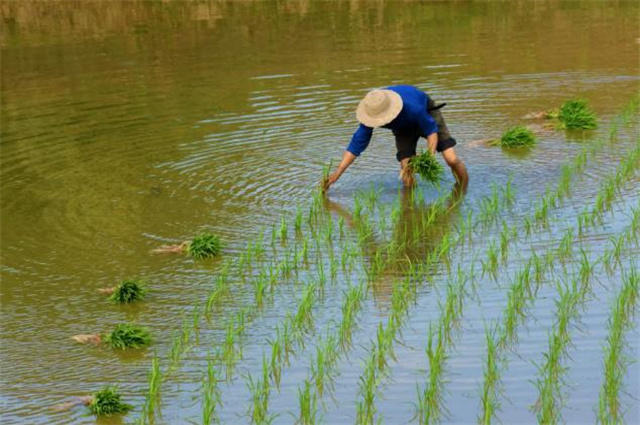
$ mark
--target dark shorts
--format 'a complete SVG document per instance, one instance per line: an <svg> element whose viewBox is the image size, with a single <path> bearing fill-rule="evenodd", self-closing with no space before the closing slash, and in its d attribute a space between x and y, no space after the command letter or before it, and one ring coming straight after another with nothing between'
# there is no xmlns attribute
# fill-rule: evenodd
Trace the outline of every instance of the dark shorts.
<svg viewBox="0 0 640 425"><path fill-rule="evenodd" d="M435 103L430 97L427 107L428 113L433 117L437 124L438 128L438 141L436 151L441 152L456 145L456 140L450 135L440 109L435 109ZM413 133L394 133L397 150L396 158L399 161L416 155L416 151L418 140L423 136L419 130Z"/></svg>

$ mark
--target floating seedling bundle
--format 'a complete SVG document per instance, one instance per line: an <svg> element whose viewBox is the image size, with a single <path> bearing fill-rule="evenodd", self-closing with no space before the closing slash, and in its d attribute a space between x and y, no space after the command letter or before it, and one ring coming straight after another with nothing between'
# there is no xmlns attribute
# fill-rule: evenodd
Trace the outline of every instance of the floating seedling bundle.
<svg viewBox="0 0 640 425"><path fill-rule="evenodd" d="M593 129L597 127L597 121L595 113L589 108L587 101L582 99L575 99L564 102L557 114L557 117L560 122L560 127L566 129Z"/></svg>
<svg viewBox="0 0 640 425"><path fill-rule="evenodd" d="M105 336L104 341L113 348L115 349L140 348L149 345L151 341L150 335L147 329L134 324L128 324L118 324L113 331Z"/></svg>
<svg viewBox="0 0 640 425"><path fill-rule="evenodd" d="M438 162L434 154L426 151L421 154L413 157L409 161L409 165L412 171L418 174L426 181L435 185L438 185L444 172L443 166Z"/></svg>
<svg viewBox="0 0 640 425"><path fill-rule="evenodd" d="M192 258L201 259L219 255L222 247L219 237L210 233L204 232L197 236L188 244L187 251Z"/></svg>
<svg viewBox="0 0 640 425"><path fill-rule="evenodd" d="M536 142L536 138L532 131L523 126L514 126L505 131L500 138L489 142L490 145L498 145L505 148L511 148L532 147Z"/></svg>
<svg viewBox="0 0 640 425"><path fill-rule="evenodd" d="M135 302L143 299L147 291L147 290L143 282L138 280L124 280L115 288L113 294L108 298L113 302L122 304Z"/></svg>
<svg viewBox="0 0 640 425"><path fill-rule="evenodd" d="M126 413L134 407L134 406L121 402L121 396L118 392L116 387L108 386L93 394L93 399L89 405L90 411L97 416L107 416L115 414L121 414Z"/></svg>

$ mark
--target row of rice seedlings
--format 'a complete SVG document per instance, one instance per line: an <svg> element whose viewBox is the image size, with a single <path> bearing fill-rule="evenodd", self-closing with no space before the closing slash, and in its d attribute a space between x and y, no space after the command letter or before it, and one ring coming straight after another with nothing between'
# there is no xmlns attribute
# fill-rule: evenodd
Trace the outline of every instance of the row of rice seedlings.
<svg viewBox="0 0 640 425"><path fill-rule="evenodd" d="M611 424L624 423L623 410L620 403L620 397L628 364L631 360L622 354L625 344L625 333L635 325L633 319L640 292L640 275L635 267L623 276L623 283L614 302L608 322L609 322L607 339L604 349L603 369L604 375L599 397L596 415L598 423L605 424Z"/></svg>
<svg viewBox="0 0 640 425"><path fill-rule="evenodd" d="M493 340L487 343L487 351L494 351L486 357L496 358L495 347L498 353L497 357L503 368L485 376L482 391L483 397L482 412L479 416L484 424L489 424L496 413L496 407L500 405L497 400L500 386L500 375L506 365L506 361L502 356L505 349L516 340L517 324L526 317L526 309L535 299L538 287L542 280L543 275L548 271L552 270L556 256L555 250L549 249L544 257L533 253L523 268L517 272L514 280L508 291L507 304L503 313L503 319L499 327L491 333ZM581 249L580 262L577 275L577 280L580 284L580 296L584 297L594 272L594 264L601 262L602 258L594 262L590 262L585 251ZM560 247L574 243L575 233L572 228L568 228L560 242L558 250L567 251L567 255L572 255L572 251Z"/></svg>
<svg viewBox="0 0 640 425"><path fill-rule="evenodd" d="M231 379L235 363L242 358L242 337L245 331L245 322L248 316L246 309L236 313L226 329L225 340L222 348L217 351L215 358L225 366L227 379ZM294 246L295 254L292 260L289 254L276 266L271 265L262 267L257 274L268 272L270 288L274 285L279 274L286 275L292 269L297 271L299 263L308 263L308 244L306 238L303 242L302 251L297 251L298 245ZM254 261L260 261L264 256L264 232L260 232L254 240L248 242L246 250L233 265L233 269L244 279L246 266L251 270ZM229 273L232 266L232 262L226 262L222 266L205 305L205 312L209 313L213 307L220 305L225 296L230 295ZM189 348L188 344L191 333L186 321L184 321L180 332L174 336L169 355L169 364L167 372L169 374L177 368L184 354ZM309 210L309 217L312 217L314 222L318 222L321 217L321 198L314 194L314 201ZM301 229L302 222L300 210L298 207L296 219L296 232ZM156 359L152 364L151 375L159 376L159 365ZM149 392L158 393L161 380L153 380L158 383L149 388ZM193 329L196 330L200 315L194 313ZM284 352L291 353L291 341L286 341ZM149 416L143 414L140 418L140 423L145 423ZM289 340L288 335L285 339Z"/></svg>
<svg viewBox="0 0 640 425"><path fill-rule="evenodd" d="M416 288L411 279L415 280L428 278L427 272L433 266L447 259L451 248L467 238L465 233L473 231L473 225L458 227L458 234L453 236L446 232L439 243L426 257L424 262L416 267L412 265L409 277L403 284L395 283L392 297L392 310L386 328L379 325L376 342L372 345L359 386L360 399L357 403L357 423L373 423L376 415L375 398L379 391L378 386L382 381L387 368L387 356L393 354L392 345L397 331L401 328L403 316L407 314L408 306L415 300ZM464 292L464 283L469 277L459 267L457 284L450 284L447 296L447 300L443 307L442 322L444 335L449 339L452 326L460 317ZM491 202L497 207L486 210L481 221L493 221L495 215L499 214L500 198L498 188L494 186ZM513 202L513 194L510 184L503 202L509 205ZM435 392L436 388L426 388L422 398L418 405ZM395 309L393 300L397 300ZM444 340L438 344L446 344ZM484 199L480 202L488 202Z"/></svg>
<svg viewBox="0 0 640 425"><path fill-rule="evenodd" d="M268 404L271 382L279 388L283 366L288 363L290 355L294 353L296 347L304 347L305 339L304 335L313 327L313 309L321 284L317 281L310 281L303 290L303 295L294 313L287 313L283 321L276 326L276 337L271 340L267 340L270 347L271 355L269 361L263 353L263 371L261 380L257 380L249 376L248 386L252 394L252 405L249 410L250 421L257 424L268 423L275 417L268 412Z"/></svg>
<svg viewBox="0 0 640 425"><path fill-rule="evenodd" d="M545 360L543 364L538 366L539 376L535 382L538 389L538 399L534 407L539 423L548 424L558 423L561 418L561 402L559 393L563 375L566 370L561 363L563 358L567 353L570 342L569 325L578 315L578 306L584 293L579 286L576 278L567 285L557 284L559 297L556 301L556 319L552 331L549 335L549 345L548 350L544 355Z"/></svg>
<svg viewBox="0 0 640 425"><path fill-rule="evenodd" d="M619 164L614 174L609 176L601 186L597 193L595 204L591 209L586 209L579 215L580 223L580 231L585 227L595 225L598 221L602 219L603 214L611 208L611 205L615 197L619 192L624 184L633 176L640 163L640 137L635 146Z"/></svg>
<svg viewBox="0 0 640 425"><path fill-rule="evenodd" d="M463 302L465 294L465 286L470 277L458 267L456 281L449 281L447 285L447 294L444 303L440 305L440 315L435 327L437 331L437 341L435 347L433 341L435 333L434 326L430 325L426 352L429 365L429 379L422 391L418 385L418 401L416 405L416 416L420 424L426 424L437 423L441 417L444 408L442 404L443 378L444 365L447 358L447 351L453 342L451 332L458 325L463 313ZM471 269L475 268L472 263Z"/></svg>

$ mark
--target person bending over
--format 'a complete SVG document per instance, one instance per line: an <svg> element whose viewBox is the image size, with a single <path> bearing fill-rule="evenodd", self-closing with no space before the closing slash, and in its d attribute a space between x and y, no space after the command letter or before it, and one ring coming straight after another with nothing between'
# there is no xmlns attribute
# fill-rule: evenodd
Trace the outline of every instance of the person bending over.
<svg viewBox="0 0 640 425"><path fill-rule="evenodd" d="M463 191L467 190L468 176L464 163L457 156L454 149L457 141L450 135L440 110L445 104L438 105L424 92L410 85L397 85L370 91L360 102L356 110L356 117L360 124L343 154L342 160L335 170L323 183L323 190L328 190L354 161L369 145L374 127L388 128L394 133L397 152L396 157L400 164L402 181L407 188L415 184L414 176L409 165L410 158L416 155L416 147L421 136L427 140L427 149L433 154L440 151L456 180L456 185Z"/></svg>

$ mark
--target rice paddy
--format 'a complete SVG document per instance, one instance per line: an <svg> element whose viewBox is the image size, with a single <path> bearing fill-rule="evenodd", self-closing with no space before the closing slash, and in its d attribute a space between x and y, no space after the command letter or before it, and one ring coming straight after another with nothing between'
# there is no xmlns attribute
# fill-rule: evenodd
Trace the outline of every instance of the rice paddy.
<svg viewBox="0 0 640 425"><path fill-rule="evenodd" d="M536 359L535 394L529 405L539 423L557 423L563 421L573 331L594 290L592 284L597 273L623 273L624 281L611 315L603 362L604 374L595 419L603 423L620 422L624 412L620 401L628 360L621 354L637 301L638 274L636 265L627 266L628 250L637 243L640 224L640 207L632 208L627 228L613 236L597 259L582 245L584 236L604 223L629 181L636 175L640 156L640 139L631 147L615 169L601 178L591 205L585 205L572 224L558 223L553 213L572 197L572 186L602 147L585 148L561 167L558 182L545 188L524 216L515 221L508 218L518 197L511 178L491 187L473 208L458 216L456 225L437 231L437 223L458 211L460 201L445 192L428 205L418 191L400 195L389 205L382 202L378 187L356 192L352 216L335 219L315 193L307 214L298 205L293 216L281 216L272 227L246 243L246 248L220 265L201 309L197 305L175 334L164 361L154 355L148 377L148 386L138 423L154 423L161 414L162 386L170 385L185 362L185 355L200 344L200 335L242 284L251 288L250 305L231 314L221 327L221 337L207 356L199 388L202 424L219 423L224 416L226 389L242 377L248 396L243 415L250 424L267 424L281 421L282 413L273 409L273 401L280 398L284 382L291 389L290 369L307 357L306 373L296 378L297 402L287 413L299 424L319 424L335 401L344 365L353 350L361 352L353 410L356 424L380 423L384 416L380 406L400 358L396 349L403 351L403 332L425 287L436 286L443 292L424 334L424 376L417 376L412 414L405 419L422 424L445 423L452 414L447 397L456 345L465 329L465 311L469 300L481 301L480 284L495 285L506 294L501 315L484 326L485 353L480 363L478 423L489 424L499 421L505 401L505 379L513 352L521 342L520 331L529 320L541 292L555 287L555 310L543 359ZM286 308L261 347L260 361L248 374L237 372L246 362L247 333L272 305L288 281L296 288L295 302ZM360 328L361 314L382 281L389 279L388 314L379 320L362 348L354 347L353 340ZM135 325L121 324L103 340L115 349L140 348L152 342L148 331ZM515 248L553 230L557 238L555 246L531 248L527 256ZM122 282L119 299L135 300L145 293L139 282ZM328 322L322 311L330 300L339 301L338 315ZM425 238L433 240L415 256L407 253L424 244ZM470 255L479 242L483 248L461 262L456 257ZM263 239L270 234L272 247L265 249ZM340 280L347 282L346 288L336 292ZM408 211L413 215L410 221L402 220ZM343 244L338 257L336 242Z"/></svg>
<svg viewBox="0 0 640 425"><path fill-rule="evenodd" d="M540 1L532 11L515 3L474 2L473 7L453 2L348 2L286 2L134 4L122 16L116 3L104 19L101 2L73 8L73 23L47 29L47 23L69 13L62 5L39 8L33 30L24 19L36 5L5 6L11 24L3 48L6 97L3 128L2 353L11 373L3 374L0 422L44 424L115 423L396 424L633 423L638 415L638 304L640 231L638 97L624 106L624 96L637 91L635 41L619 38L634 32L635 3L563 5ZM367 88L398 83L416 84L448 106L442 112L470 177L467 193L453 191L455 180L440 154L416 157L412 190L397 182L392 133L376 128L370 146L328 191L316 190L335 168L355 124L352 110ZM366 55L390 56L373 66L361 65L363 40L375 40L379 48ZM462 34L425 44L435 21L444 33ZM476 140L491 134L501 137L493 150ZM590 37L571 37L591 21ZM106 31L119 21L133 31ZM50 409L73 397L66 411ZM547 113L523 114L557 105Z"/></svg>

